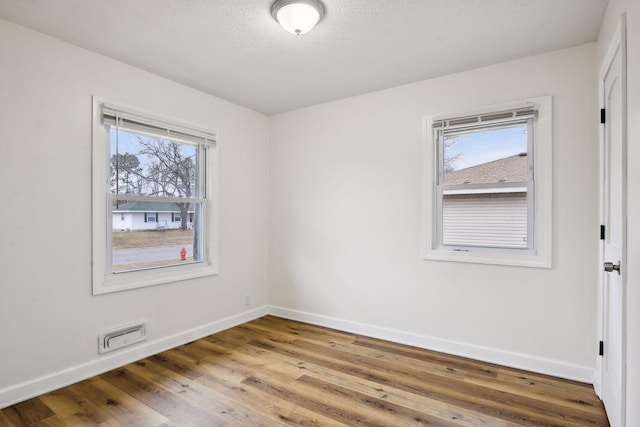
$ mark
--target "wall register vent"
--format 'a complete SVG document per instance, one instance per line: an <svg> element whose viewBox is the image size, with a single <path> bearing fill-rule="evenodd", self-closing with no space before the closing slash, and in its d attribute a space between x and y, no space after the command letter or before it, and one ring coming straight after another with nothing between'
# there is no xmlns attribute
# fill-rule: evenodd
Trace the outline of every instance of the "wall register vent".
<svg viewBox="0 0 640 427"><path fill-rule="evenodd" d="M99 353L105 353L146 339L146 331L145 324L141 323L120 328L104 332L99 335Z"/></svg>

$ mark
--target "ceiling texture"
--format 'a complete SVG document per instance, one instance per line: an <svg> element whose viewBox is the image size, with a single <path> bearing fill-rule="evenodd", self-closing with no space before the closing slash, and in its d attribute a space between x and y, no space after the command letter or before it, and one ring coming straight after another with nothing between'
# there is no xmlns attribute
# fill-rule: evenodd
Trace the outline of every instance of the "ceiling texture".
<svg viewBox="0 0 640 427"><path fill-rule="evenodd" d="M608 0L322 0L326 10L325 18L309 33L297 37L285 32L270 14L272 0L0 0L0 18L7 20L123 62L268 115L497 63L596 41Z"/></svg>

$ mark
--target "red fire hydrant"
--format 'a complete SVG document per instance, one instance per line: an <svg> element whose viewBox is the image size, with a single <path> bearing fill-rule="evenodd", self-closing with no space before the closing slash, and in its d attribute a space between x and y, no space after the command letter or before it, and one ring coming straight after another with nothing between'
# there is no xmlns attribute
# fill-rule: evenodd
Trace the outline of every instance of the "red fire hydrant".
<svg viewBox="0 0 640 427"><path fill-rule="evenodd" d="M186 252L187 252L185 248L186 247L182 247L180 251L181 260L183 261L186 260Z"/></svg>

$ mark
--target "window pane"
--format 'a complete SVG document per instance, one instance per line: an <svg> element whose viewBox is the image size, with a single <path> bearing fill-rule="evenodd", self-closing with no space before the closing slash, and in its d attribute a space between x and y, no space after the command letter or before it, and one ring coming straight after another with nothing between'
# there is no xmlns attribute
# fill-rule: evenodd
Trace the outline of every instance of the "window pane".
<svg viewBox="0 0 640 427"><path fill-rule="evenodd" d="M506 248L527 248L528 218L527 181L528 181L527 124L515 125L444 133L443 141L443 169L444 185L442 193L442 244L456 246Z"/></svg>
<svg viewBox="0 0 640 427"><path fill-rule="evenodd" d="M199 197L198 190L198 160L199 150L197 146L124 131L111 128L110 133L110 144L111 148L110 161L110 187L112 194L132 194L154 196L185 197Z"/></svg>
<svg viewBox="0 0 640 427"><path fill-rule="evenodd" d="M527 181L527 125L522 125L488 129L469 132L446 133L444 137L443 158L444 185L472 184L491 184L503 182L518 182Z"/></svg>
<svg viewBox="0 0 640 427"><path fill-rule="evenodd" d="M506 248L527 248L527 203L526 192L511 193L459 194L447 195L443 196L443 245Z"/></svg>
<svg viewBox="0 0 640 427"><path fill-rule="evenodd" d="M120 201L118 206L113 201L112 240L112 272L119 272L137 270L203 261L201 221L199 219L202 214L202 203L176 203L139 201L127 202ZM172 215L180 218L179 221L172 221Z"/></svg>

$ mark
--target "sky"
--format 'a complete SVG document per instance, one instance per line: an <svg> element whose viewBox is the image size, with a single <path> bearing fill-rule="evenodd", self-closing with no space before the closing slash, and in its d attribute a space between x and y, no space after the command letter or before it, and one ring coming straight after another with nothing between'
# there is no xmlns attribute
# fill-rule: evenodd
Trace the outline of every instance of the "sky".
<svg viewBox="0 0 640 427"><path fill-rule="evenodd" d="M458 135L455 143L445 151L445 157L454 156L460 153L460 157L455 161L454 170L458 170L525 152L527 152L527 144L526 125L514 127L494 129Z"/></svg>
<svg viewBox="0 0 640 427"><path fill-rule="evenodd" d="M139 150L139 146L136 143L136 135L123 131L118 131L118 151L121 153L135 153ZM110 132L111 153L114 154L116 151L116 132Z"/></svg>

